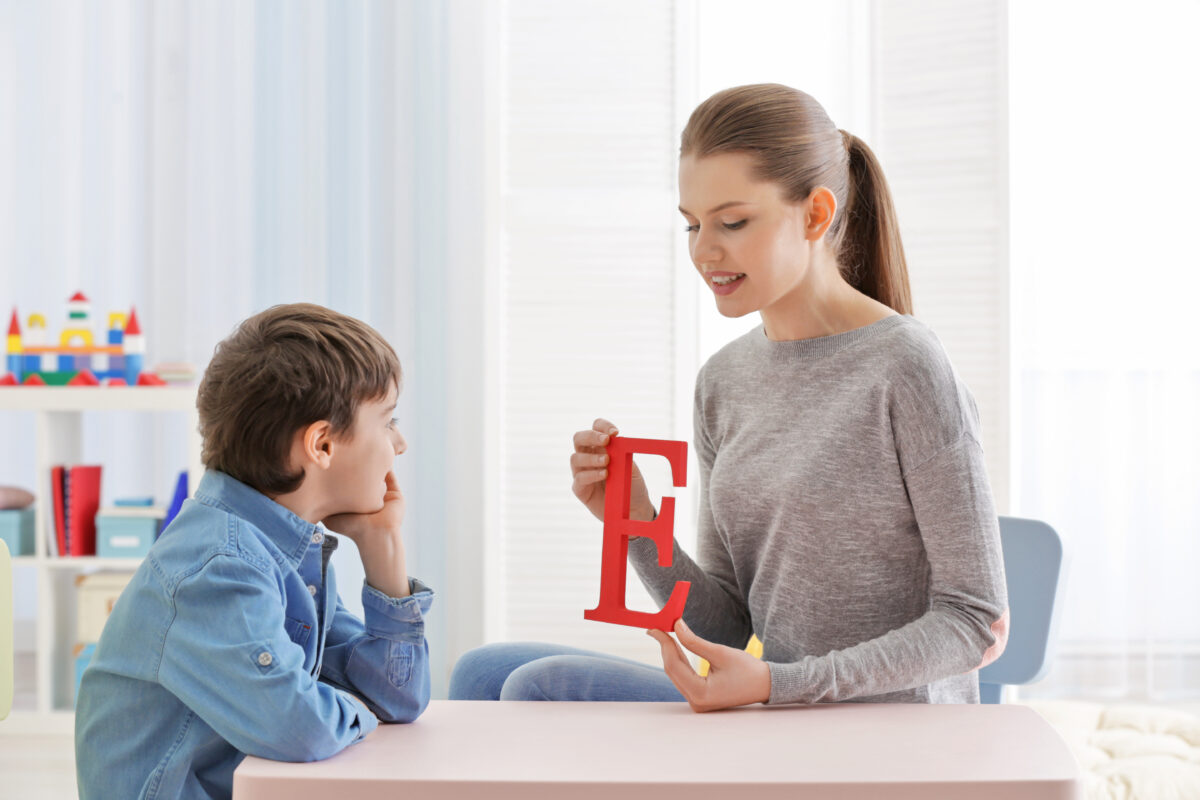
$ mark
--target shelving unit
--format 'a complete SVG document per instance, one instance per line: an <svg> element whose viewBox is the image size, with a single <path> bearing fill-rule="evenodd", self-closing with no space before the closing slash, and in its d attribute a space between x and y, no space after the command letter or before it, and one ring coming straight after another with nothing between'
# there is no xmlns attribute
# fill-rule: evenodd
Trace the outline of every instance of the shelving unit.
<svg viewBox="0 0 1200 800"><path fill-rule="evenodd" d="M82 463L83 412L117 411L186 413L188 434L187 463L190 486L193 490L202 472L195 387L15 387L0 389L0 412L33 412L35 429L36 541L34 554L13 558L14 569L33 567L37 588L34 682L36 689L35 709L15 709L8 722L25 721L20 729L61 728L72 718L74 679L73 645L76 626L75 576L98 571L133 571L140 563L140 559L85 557L62 557L52 554L49 543L54 528L50 476L52 465Z"/></svg>

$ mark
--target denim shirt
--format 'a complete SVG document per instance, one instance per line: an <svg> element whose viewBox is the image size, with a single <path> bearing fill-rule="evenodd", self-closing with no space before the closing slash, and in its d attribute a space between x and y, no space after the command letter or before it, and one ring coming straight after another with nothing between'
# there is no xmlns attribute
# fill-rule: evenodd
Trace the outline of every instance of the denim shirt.
<svg viewBox="0 0 1200 800"><path fill-rule="evenodd" d="M363 584L364 623L345 609L338 595L330 555L337 542L321 525L309 523L255 490L221 472L206 472L196 493L154 545L114 607L81 684L76 711L76 759L80 798L230 798L234 770L246 754L284 761L309 761L330 757L374 730L379 721L410 722L426 708L431 690L424 622L433 593L415 578L410 580L412 597L392 598Z"/></svg>

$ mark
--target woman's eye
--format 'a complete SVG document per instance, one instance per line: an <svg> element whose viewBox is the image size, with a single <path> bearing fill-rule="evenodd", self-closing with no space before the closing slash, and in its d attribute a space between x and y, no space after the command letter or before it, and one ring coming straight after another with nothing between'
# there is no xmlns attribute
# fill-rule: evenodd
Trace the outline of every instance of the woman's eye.
<svg viewBox="0 0 1200 800"><path fill-rule="evenodd" d="M724 227L729 230L737 230L745 226L748 220L743 220L731 223L723 223Z"/></svg>
<svg viewBox="0 0 1200 800"><path fill-rule="evenodd" d="M684 228L685 232L690 233L697 232L700 226L697 224L695 225L689 225Z"/></svg>

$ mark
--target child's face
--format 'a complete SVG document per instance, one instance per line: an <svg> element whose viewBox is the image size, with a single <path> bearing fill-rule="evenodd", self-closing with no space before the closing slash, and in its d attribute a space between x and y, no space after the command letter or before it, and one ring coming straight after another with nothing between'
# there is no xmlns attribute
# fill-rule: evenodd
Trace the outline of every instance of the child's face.
<svg viewBox="0 0 1200 800"><path fill-rule="evenodd" d="M358 407L353 425L345 437L338 440L332 451L327 484L336 513L374 513L384 508L385 478L392 469L395 456L405 453L407 444L397 428L394 416L398 391L394 385L383 399L362 402Z"/></svg>

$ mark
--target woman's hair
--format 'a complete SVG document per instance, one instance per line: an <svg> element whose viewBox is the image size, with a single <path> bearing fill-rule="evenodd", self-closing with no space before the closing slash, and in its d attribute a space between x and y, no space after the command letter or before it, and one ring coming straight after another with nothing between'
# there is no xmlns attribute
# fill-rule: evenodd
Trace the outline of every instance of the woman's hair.
<svg viewBox="0 0 1200 800"><path fill-rule="evenodd" d="M230 336L218 344L199 387L197 404L202 445L202 461L207 468L221 471L266 494L279 495L298 489L305 473L289 464L293 436L314 421L329 420L334 437L351 433L357 409L362 402L383 399L394 385L398 390L402 373L395 351L379 333L365 323L318 305L304 303L274 306L243 321Z"/></svg>
<svg viewBox="0 0 1200 800"><path fill-rule="evenodd" d="M805 92L777 84L756 84L725 89L704 101L692 114L681 136L681 156L701 157L724 152L747 152L756 159L756 177L782 186L788 201L803 202L817 186L826 186L836 198L837 210L827 236L845 280L858 290L901 313L911 314L912 304L905 257L890 191L876 156L861 139L836 127L818 102Z"/></svg>

